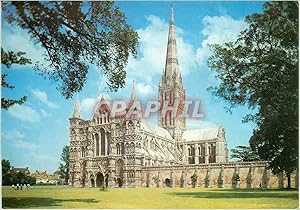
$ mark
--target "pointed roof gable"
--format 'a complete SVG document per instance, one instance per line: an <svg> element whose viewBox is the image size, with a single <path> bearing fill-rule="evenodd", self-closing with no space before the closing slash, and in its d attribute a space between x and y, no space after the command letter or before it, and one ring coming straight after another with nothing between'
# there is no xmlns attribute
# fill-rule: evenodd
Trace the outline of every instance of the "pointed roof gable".
<svg viewBox="0 0 300 210"><path fill-rule="evenodd" d="M102 93L100 100L98 99L99 100L95 103L94 108L94 116L95 118L95 114L101 114L109 112L110 114L111 110L110 105L110 101L106 99L105 98Z"/></svg>

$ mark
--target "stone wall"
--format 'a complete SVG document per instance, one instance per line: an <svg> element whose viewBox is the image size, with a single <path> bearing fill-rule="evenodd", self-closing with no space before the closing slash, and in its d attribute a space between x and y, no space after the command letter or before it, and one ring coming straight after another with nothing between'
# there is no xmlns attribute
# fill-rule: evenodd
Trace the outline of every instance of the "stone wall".
<svg viewBox="0 0 300 210"><path fill-rule="evenodd" d="M142 167L141 182L142 180L142 187L192 187L192 181L191 176L196 173L197 176L196 187L203 188L260 188L282 188L287 186L287 178L283 174L275 175L268 169L267 170L268 163L264 161L257 162L225 163L198 164L192 165L183 165ZM291 187L298 188L298 179L295 172L291 177Z"/></svg>

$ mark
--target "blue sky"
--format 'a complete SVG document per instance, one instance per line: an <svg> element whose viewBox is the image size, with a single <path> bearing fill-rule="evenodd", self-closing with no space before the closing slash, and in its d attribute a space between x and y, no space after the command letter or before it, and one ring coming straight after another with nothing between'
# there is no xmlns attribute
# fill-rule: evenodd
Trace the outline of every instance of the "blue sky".
<svg viewBox="0 0 300 210"><path fill-rule="evenodd" d="M234 39L239 32L247 26L244 20L246 15L262 12L263 2L173 2L174 8L180 70L182 74L187 96L200 99L206 117L204 121L188 120L187 125L191 129L217 126L221 124L225 127L227 140L229 149L233 148L238 145L246 145L255 125L251 123L241 124L242 117L251 112L245 107L236 107L231 114L225 111L226 103L220 99L213 96L207 91L208 86L219 84L212 72L208 68L206 62L210 52L206 44L221 43ZM27 94L29 100L21 106L17 105L7 110L2 110L2 127L1 134L2 158L9 159L12 165L18 167L29 166L31 171L40 170L55 171L58 167L63 146L69 143L68 134L69 118L73 108L74 100L65 100L56 88L57 83L44 79L32 70L32 66L14 66L9 70L2 66L2 71L8 74L7 80L16 87L13 91L2 89L2 96L17 98ZM115 93L108 93L105 88L105 80L95 66L91 66L87 82L82 92L79 93L82 114L86 120L91 118L92 106L102 93L109 98L129 97L132 83L135 79L137 92L141 99L155 99L157 95L157 86L163 70L166 54L167 36L170 8L170 2L117 2L117 4L125 14L129 24L139 33L140 39L138 59L130 58L127 69L126 87ZM16 27L9 26L2 18L2 32L1 37L2 45L6 50L25 51L33 61L42 61L43 50L38 44L34 45L27 33ZM151 119L154 123L156 119Z"/></svg>

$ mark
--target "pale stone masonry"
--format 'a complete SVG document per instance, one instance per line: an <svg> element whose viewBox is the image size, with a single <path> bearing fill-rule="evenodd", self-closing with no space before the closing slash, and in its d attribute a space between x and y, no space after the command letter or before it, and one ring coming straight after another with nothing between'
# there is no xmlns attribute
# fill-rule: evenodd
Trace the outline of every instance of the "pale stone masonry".
<svg viewBox="0 0 300 210"><path fill-rule="evenodd" d="M80 107L78 97L76 100L73 113L70 119L70 144L69 185L80 187L100 187L104 186L113 187L191 187L191 175L197 174L196 187L242 187L246 188L261 187L265 188L283 186L284 182L283 176L273 176L267 168L267 162L237 163L229 163L227 145L224 126L220 125L219 127L193 130L186 130L186 118L173 116L172 112L158 112L158 126L136 115L126 118L125 116L131 106L137 99L134 85L133 84L131 96L127 104L127 108L125 112L112 117L110 108L107 101L102 97L96 106L93 118L89 120L82 120L80 112ZM178 104L179 112L183 112L185 99L185 91L179 67L178 60L173 7L171 12L167 47L166 64L158 88L158 102L172 105Z"/></svg>

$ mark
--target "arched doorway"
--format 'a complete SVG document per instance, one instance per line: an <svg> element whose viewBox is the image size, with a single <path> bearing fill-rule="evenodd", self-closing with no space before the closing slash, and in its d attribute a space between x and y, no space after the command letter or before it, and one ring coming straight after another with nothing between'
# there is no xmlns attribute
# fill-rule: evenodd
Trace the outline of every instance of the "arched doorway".
<svg viewBox="0 0 300 210"><path fill-rule="evenodd" d="M91 178L91 187L95 187L95 182L93 178Z"/></svg>
<svg viewBox="0 0 300 210"><path fill-rule="evenodd" d="M97 173L96 178L96 187L102 187L104 183L104 178L102 174L103 173L98 172L100 173Z"/></svg>
<svg viewBox="0 0 300 210"><path fill-rule="evenodd" d="M116 165L116 176L117 178L116 183L118 187L122 187L123 185L123 167L124 163L122 159L118 159L120 160L117 160Z"/></svg>
<svg viewBox="0 0 300 210"><path fill-rule="evenodd" d="M171 179L167 178L165 180L166 187L171 187Z"/></svg>

